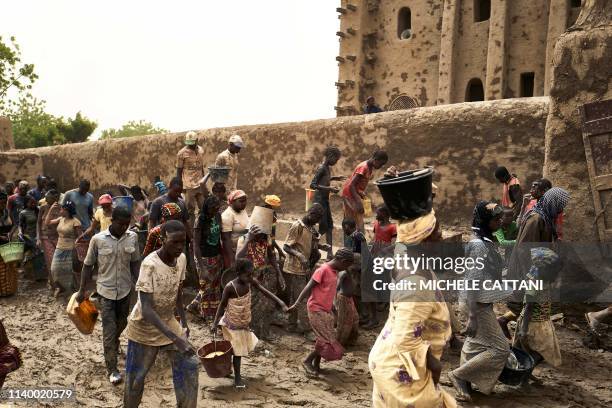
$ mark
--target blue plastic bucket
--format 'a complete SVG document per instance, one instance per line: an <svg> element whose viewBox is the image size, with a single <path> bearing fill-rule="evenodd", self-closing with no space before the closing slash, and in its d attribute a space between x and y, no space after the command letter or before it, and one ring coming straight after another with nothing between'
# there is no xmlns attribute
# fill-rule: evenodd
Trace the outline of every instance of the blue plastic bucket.
<svg viewBox="0 0 612 408"><path fill-rule="evenodd" d="M113 197L113 208L117 208L121 207L126 208L131 214L133 207L133 201L134 201L133 197L129 196L115 196L117 197Z"/></svg>

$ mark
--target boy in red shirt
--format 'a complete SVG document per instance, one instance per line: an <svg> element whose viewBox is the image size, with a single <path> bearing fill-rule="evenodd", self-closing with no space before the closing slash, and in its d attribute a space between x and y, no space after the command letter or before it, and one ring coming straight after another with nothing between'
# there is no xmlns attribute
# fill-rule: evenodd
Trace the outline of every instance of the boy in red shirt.
<svg viewBox="0 0 612 408"><path fill-rule="evenodd" d="M384 205L377 208L376 213L376 219L373 224L374 236L374 242L377 243L387 245L392 244L397 235L397 226L390 222L390 214L388 208Z"/></svg>
<svg viewBox="0 0 612 408"><path fill-rule="evenodd" d="M302 363L307 374L315 376L319 374L321 357L328 361L341 360L344 351L343 346L337 341L334 325L334 317L332 313L333 303L337 287L338 272L345 270L353 264L354 255L350 248L341 248L336 253L331 261L324 264L315 271L310 280L298 297L295 303L290 307L289 311L295 308L308 293L310 293L307 304L308 315L311 326L316 336L315 348Z"/></svg>
<svg viewBox="0 0 612 408"><path fill-rule="evenodd" d="M388 156L386 152L382 150L376 150L370 159L359 164L355 169L353 173L344 185L341 195L343 197L344 219L351 219L355 221L359 231L364 232L364 209L362 201L366 196L365 191L375 169L379 169L385 165L388 160Z"/></svg>

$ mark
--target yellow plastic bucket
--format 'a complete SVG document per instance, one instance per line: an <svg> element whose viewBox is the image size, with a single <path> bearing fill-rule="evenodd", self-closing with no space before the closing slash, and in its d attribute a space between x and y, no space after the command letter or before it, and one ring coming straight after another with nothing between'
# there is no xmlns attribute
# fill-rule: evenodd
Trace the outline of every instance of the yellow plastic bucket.
<svg viewBox="0 0 612 408"><path fill-rule="evenodd" d="M371 200L367 197L363 199L362 198L362 202L364 210L364 217L366 218L371 217L373 212L372 209L372 205Z"/></svg>

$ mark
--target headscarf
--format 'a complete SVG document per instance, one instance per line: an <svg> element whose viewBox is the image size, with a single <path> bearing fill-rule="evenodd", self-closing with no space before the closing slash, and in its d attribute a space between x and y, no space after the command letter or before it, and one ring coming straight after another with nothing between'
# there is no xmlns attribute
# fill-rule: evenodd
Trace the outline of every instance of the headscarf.
<svg viewBox="0 0 612 408"><path fill-rule="evenodd" d="M413 220L407 221L400 221L397 230L397 242L409 245L418 244L431 235L435 228L436 222L435 212L433 209L430 213Z"/></svg>
<svg viewBox="0 0 612 408"><path fill-rule="evenodd" d="M63 205L62 204L62 208L67 210L71 217L74 217L76 214L76 208L75 204L71 201L65 201Z"/></svg>
<svg viewBox="0 0 612 408"><path fill-rule="evenodd" d="M242 190L233 190L228 196L228 204L232 205L231 204L238 199L243 197L247 197L246 193Z"/></svg>
<svg viewBox="0 0 612 408"><path fill-rule="evenodd" d="M276 195L266 195L264 201L267 204L274 207L280 207L281 205L281 199Z"/></svg>
<svg viewBox="0 0 612 408"><path fill-rule="evenodd" d="M493 235L493 231L490 231L489 222L496 217L500 216L503 212L503 208L499 205L493 202L481 201L475 206L473 213L473 217L472 230L474 231L475 235L482 239L486 238L491 241L494 241Z"/></svg>
<svg viewBox="0 0 612 408"><path fill-rule="evenodd" d="M167 203L162 206L161 211L161 216L164 220L168 220L169 219L173 216L181 213L181 209L179 205L175 203Z"/></svg>
<svg viewBox="0 0 612 408"><path fill-rule="evenodd" d="M557 187L553 187L547 191L534 207L523 216L522 224L525 224L528 217L534 212L540 215L546 224L552 231L553 237L557 237L555 218L561 213L568 203L571 195L564 189Z"/></svg>

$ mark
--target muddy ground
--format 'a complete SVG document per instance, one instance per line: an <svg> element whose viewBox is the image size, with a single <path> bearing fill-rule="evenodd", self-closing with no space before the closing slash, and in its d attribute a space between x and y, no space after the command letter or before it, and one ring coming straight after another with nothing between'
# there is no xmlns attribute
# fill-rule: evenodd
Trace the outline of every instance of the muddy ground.
<svg viewBox="0 0 612 408"><path fill-rule="evenodd" d="M58 406L121 407L123 386L113 387L107 380L103 362L101 335L101 327L99 323L92 335L86 336L79 333L65 315L64 304L50 297L45 285L22 280L17 296L0 299L0 313L12 342L23 351L24 366L8 376L5 387L74 387L77 395L76 401L62 404L56 403L30 402L30 406ZM202 369L200 373L200 405L210 407L248 406L267 407L301 406L314 407L370 407L371 380L368 373L367 362L369 350L377 335L378 331L362 332L357 346L349 349L343 361L325 364L326 373L317 379L307 378L301 368L301 361L313 344L302 336L287 334L281 327L275 327L274 332L279 338L271 343L261 342L255 352L243 361L243 372L249 387L244 391L234 391L230 378L210 379ZM544 381L543 386L533 386L528 390L520 390L499 384L491 396L475 395L474 404L459 405L463 407L490 407L501 408L534 407L567 408L587 407L591 408L612 406L612 353L587 349L582 344L581 322L570 323L566 318L563 324L557 325L564 360L562 368L556 370L546 366L536 369L535 375ZM160 358L148 376L142 407L175 407L170 366L167 360ZM191 320L191 340L198 347L210 341L208 326ZM449 351L445 355L442 385L450 390L446 373L449 368L458 366L459 352ZM122 337L122 351L126 350L126 339ZM0 401L1 407L8 401ZM123 355L120 363L123 368Z"/></svg>

